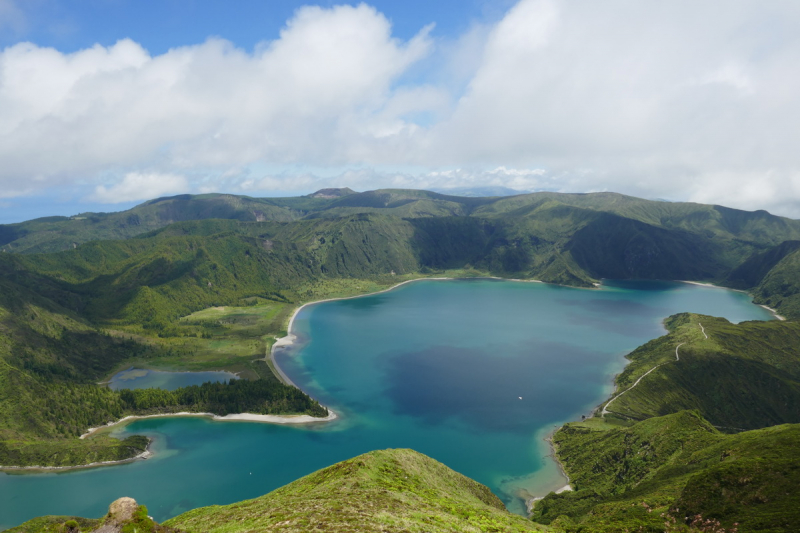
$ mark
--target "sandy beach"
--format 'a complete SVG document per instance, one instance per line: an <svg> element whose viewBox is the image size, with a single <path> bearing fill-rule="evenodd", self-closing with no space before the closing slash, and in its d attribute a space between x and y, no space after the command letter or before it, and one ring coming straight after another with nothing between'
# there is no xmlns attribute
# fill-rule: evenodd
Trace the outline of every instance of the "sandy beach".
<svg viewBox="0 0 800 533"><path fill-rule="evenodd" d="M329 413L327 417L313 417L309 415L270 415L246 413L231 414L223 416L216 415L211 413L202 413L184 412L149 415L132 415L99 427L91 428L85 433L78 438L82 439L88 437L99 431L140 419L171 417L203 417L210 418L214 421L229 422L233 421L254 422L276 424L305 424L327 422L334 420L338 418L335 412L329 409Z"/></svg>
<svg viewBox="0 0 800 533"><path fill-rule="evenodd" d="M84 439L100 431L109 429L115 426L127 424L139 419L173 417L206 417L214 421L225 422L251 422L277 424L307 424L327 422L337 419L337 414L328 408L328 417L314 417L307 415L267 415L247 413L232 414L221 416L210 413L199 413L185 412L138 416L129 416L102 426L91 428L78 438ZM0 470L33 471L70 470L124 464L139 460L145 460L153 456L148 444L148 449L133 457L115 461L101 461L81 465L61 466L0 466Z"/></svg>
<svg viewBox="0 0 800 533"><path fill-rule="evenodd" d="M717 288L739 292L749 294L747 291L718 286L710 283L690 281L684 280L677 280L678 282L683 283L707 287L713 288ZM776 310L768 306L760 304L755 304L761 307L770 312L777 320L784 321L786 320L786 318L778 314Z"/></svg>
<svg viewBox="0 0 800 533"><path fill-rule="evenodd" d="M547 455L555 464L562 479L560 482L566 481L565 485L553 489L549 492L554 492L557 494L573 490L570 484L569 477L565 471L562 464L558 458L557 453L553 439L554 433L561 428L557 427L550 431L543 439L548 445L550 453ZM536 502L543 499L545 494L533 496L530 492L526 491L528 496L524 498L528 514L530 515Z"/></svg>
<svg viewBox="0 0 800 533"><path fill-rule="evenodd" d="M760 304L756 304L763 308L767 310L773 314L775 318L781 321L785 321L787 319L781 315L778 314L776 310L768 306Z"/></svg>

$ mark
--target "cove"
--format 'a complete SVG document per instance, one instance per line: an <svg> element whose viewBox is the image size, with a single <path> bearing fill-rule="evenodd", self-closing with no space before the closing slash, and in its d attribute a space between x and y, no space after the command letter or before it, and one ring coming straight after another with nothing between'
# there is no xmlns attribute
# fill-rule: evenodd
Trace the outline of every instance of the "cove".
<svg viewBox="0 0 800 533"><path fill-rule="evenodd" d="M624 354L664 332L661 320L674 313L688 311L725 317L734 322L771 319L769 312L752 304L747 294L722 289L670 282L607 282L597 291L542 284L485 280L418 281L381 294L308 306L297 315L293 329L300 342L276 354L279 365L293 381L342 416L332 423L300 427L212 421L194 418L141 419L120 430L119 434L141 433L154 436L154 458L123 465L56 473L0 474L0 529L43 514L75 514L94 517L104 514L110 501L128 495L147 505L151 515L159 521L199 506L228 503L261 495L313 471L373 449L411 447L489 486L513 511L524 512L522 496L555 487L560 478L542 438L557 425L588 413L613 391L612 378L625 366Z"/></svg>

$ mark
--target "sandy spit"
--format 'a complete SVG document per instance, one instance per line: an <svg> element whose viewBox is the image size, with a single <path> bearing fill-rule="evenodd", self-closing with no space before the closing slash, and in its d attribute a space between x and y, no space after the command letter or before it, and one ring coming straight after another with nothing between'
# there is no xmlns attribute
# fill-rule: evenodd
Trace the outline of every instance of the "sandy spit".
<svg viewBox="0 0 800 533"><path fill-rule="evenodd" d="M304 424L333 421L337 418L337 414L328 408L329 415L326 417L313 417L309 415L268 415L247 413L231 414L222 416L211 413L203 413L185 412L138 416L132 415L99 427L91 428L78 438L83 439L90 436L98 431L112 427L116 425L139 419L170 417L187 417L194 416L210 418L215 421L241 421L280 424Z"/></svg>

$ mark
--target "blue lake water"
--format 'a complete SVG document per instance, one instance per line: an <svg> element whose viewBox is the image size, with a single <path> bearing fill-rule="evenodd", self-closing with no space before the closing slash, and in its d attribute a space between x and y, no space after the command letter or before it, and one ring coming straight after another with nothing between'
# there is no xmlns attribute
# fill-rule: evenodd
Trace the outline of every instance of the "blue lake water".
<svg viewBox="0 0 800 533"><path fill-rule="evenodd" d="M415 282L386 293L305 307L293 324L301 343L276 355L279 363L293 381L342 415L336 422L294 427L188 418L143 419L127 426L120 434L141 433L155 437L154 458L123 465L57 473L0 474L0 529L43 514L103 515L112 500L128 495L145 504L158 521L199 506L229 503L263 494L315 470L373 449L407 447L416 449L489 486L514 511L523 512L522 496L557 487L561 479L542 439L556 425L588 413L613 391L612 379L625 365L624 353L664 333L662 319L683 310L724 317L734 322L771 319L769 312L752 304L745 293L671 282L608 282L599 290L575 289L542 284L488 280Z"/></svg>
<svg viewBox="0 0 800 533"><path fill-rule="evenodd" d="M186 372L172 372L130 368L114 374L108 385L113 390L125 389L158 388L169 390L195 385L201 385L207 382L227 382L234 379L239 379L237 375L229 372L221 371Z"/></svg>

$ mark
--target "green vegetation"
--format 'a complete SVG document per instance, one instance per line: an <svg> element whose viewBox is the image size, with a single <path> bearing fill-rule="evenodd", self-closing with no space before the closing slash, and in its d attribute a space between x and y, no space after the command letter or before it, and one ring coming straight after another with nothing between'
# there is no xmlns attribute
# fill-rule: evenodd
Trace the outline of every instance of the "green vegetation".
<svg viewBox="0 0 800 533"><path fill-rule="evenodd" d="M233 413L274 414L301 413L324 418L329 412L297 388L284 385L273 377L254 380L233 380L229 383L205 383L199 386L190 386L170 391L159 389L146 389L122 390L118 393L123 404L129 411L141 414L150 414L189 411L190 412L211 412L222 416Z"/></svg>
<svg viewBox="0 0 800 533"><path fill-rule="evenodd" d="M292 308L284 301L267 300L272 294L258 286L255 268L246 272L252 280L244 289L221 290L199 298L197 304L181 278L173 285L163 283L159 266L181 270L182 266L166 260L175 241L159 244L151 257L128 257L132 250L123 248L134 241L111 241L107 249L92 243L66 254L0 257L0 454L0 466L64 466L125 459L143 452L146 442L105 438L76 439L88 429L128 415L188 411L227 414L241 409L257 413L301 413L325 416L325 410L297 389L280 384L262 360ZM132 365L186 368L229 368L254 381L187 389L182 391L123 394L96 385L117 369ZM181 315L207 306L220 296L244 305L212 320L210 311L179 320ZM243 268L214 277L235 280ZM224 258L231 248L223 243L213 250ZM202 263L213 273L218 264ZM142 279L155 284L152 290ZM59 273L58 262L65 262Z"/></svg>
<svg viewBox="0 0 800 533"><path fill-rule="evenodd" d="M755 321L733 324L724 319L686 313L673 316L665 322L671 333L644 345L628 355L631 362L617 378L618 390L625 390L655 365L665 363L646 377L639 385L622 395L608 408L612 413L630 420L638 420L695 408L714 425L727 428L752 429L779 424L800 422L800 322L759 322ZM675 348L685 342L679 349L680 361L675 361ZM709 339L702 334L701 323Z"/></svg>
<svg viewBox="0 0 800 533"><path fill-rule="evenodd" d="M286 532L320 530L335 532L353 531L366 532L518 532L543 530L529 521L506 511L501 501L484 486L451 470L442 464L411 450L386 450L371 452L318 471L259 498L228 505L195 509L165 522L167 526L190 532L236 532L278 530Z"/></svg>
<svg viewBox="0 0 800 533"><path fill-rule="evenodd" d="M99 436L95 438L83 440L73 439L56 439L25 441L11 439L0 441L0 465L13 465L55 467L63 467L113 461L122 461L130 459L144 452L149 444L149 439L145 437L134 435L123 440L113 439L107 436Z"/></svg>
<svg viewBox="0 0 800 533"><path fill-rule="evenodd" d="M101 520L67 516L45 516L30 520L14 528L6 530L7 533L62 533L85 532L92 531L98 528L102 524Z"/></svg>
<svg viewBox="0 0 800 533"><path fill-rule="evenodd" d="M349 190L327 190L303 198L259 199L226 195L181 196L154 200L122 213L53 217L0 227L0 249L0 269L0 464L70 465L131 457L147 447L146 439L74 438L85 430L129 414L187 411L325 414L324 408L295 389L279 384L264 359L276 337L284 336L291 311L304 302L374 292L415 277L493 275L588 287L600 279L682 279L713 282L747 291L788 318L800 318L800 222L770 215L691 203L652 202L611 193L581 194L539 193L502 198L462 198L423 191L389 190L354 193ZM798 501L798 425L800 416L800 322L751 322L735 325L714 317L680 314L666 321L670 333L633 351L630 364L617 379L618 391L628 390L609 404L607 416L567 425L553 437L577 491L545 497L537 506L534 518L565 531L701 531L713 519L729 530L737 520L741 531L781 531L800 521L791 503ZM228 507L197 510L174 520L190 530L238 531L279 524L287 530L306 530L319 522L336 531L365 525L376 530L525 530L533 525L509 519L480 487L412 452L379 452L331 467L264 497ZM206 385L174 391L109 391L96 383L128 365L188 370L230 369L248 379L228 385ZM41 525L66 531L66 519ZM346 508L345 497L360 503Z"/></svg>
<svg viewBox="0 0 800 533"><path fill-rule="evenodd" d="M665 520L678 532L695 522L694 530L701 531L707 520L731 531L788 531L800 521L798 502L800 482L800 342L800 324L795 322L746 322L735 325L724 319L685 313L670 317L666 322L670 334L647 343L630 354L631 363L617 378L618 391L627 391L607 403L608 415L566 425L554 434L554 445L575 491L549 495L536 505L533 519L568 532L665 531ZM655 366L634 388L630 387Z"/></svg>
<svg viewBox="0 0 800 533"><path fill-rule="evenodd" d="M675 414L645 420L627 428L596 430L591 424L569 424L557 433L555 443L576 491L557 495L551 494L536 505L533 517L536 521L555 525L566 531L594 532L637 531L664 531L665 516L670 515L681 524L690 523L697 516L720 522L724 528L733 529L736 522L739 531L790 531L800 520L800 508L796 506L800 479L800 452L796 445L800 436L800 425L784 425L732 435L721 434L695 412L683 411Z"/></svg>
<svg viewBox="0 0 800 533"><path fill-rule="evenodd" d="M47 516L33 519L7 531L11 533L73 533L99 531L126 533L183 533L178 530L158 524L148 517L148 509L143 505L137 505L133 499L127 498L122 498L111 504L108 514L100 519L87 519L79 517L55 516Z"/></svg>
<svg viewBox="0 0 800 533"><path fill-rule="evenodd" d="M116 526L122 533L145 532L165 533L220 532L230 533L275 530L287 532L303 532L317 530L336 532L448 533L453 532L475 533L490 532L517 533L549 531L546 526L538 526L522 517L509 513L498 498L486 487L448 468L435 460L411 450L385 450L371 452L337 464L311 474L259 498L228 505L195 509L158 525L147 517L147 510L128 497L112 503L108 514L101 519L91 520L75 517L52 516L36 518L8 531L12 533L60 533L69 531L67 524L73 520L82 531L106 531L102 527Z"/></svg>

